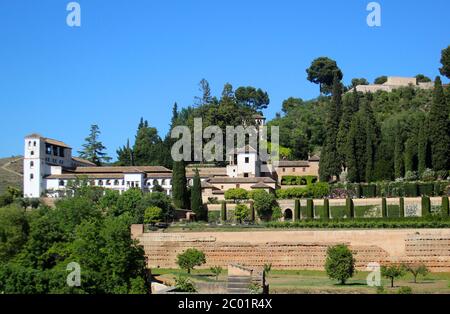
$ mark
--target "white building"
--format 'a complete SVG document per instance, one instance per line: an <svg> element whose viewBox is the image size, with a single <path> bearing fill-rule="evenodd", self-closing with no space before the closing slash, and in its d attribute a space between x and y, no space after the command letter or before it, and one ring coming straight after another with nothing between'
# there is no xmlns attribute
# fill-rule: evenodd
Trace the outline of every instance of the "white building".
<svg viewBox="0 0 450 314"><path fill-rule="evenodd" d="M89 161L76 157L72 157L72 148L63 142L43 137L38 134L32 134L25 137L24 146L24 180L23 185L24 197L33 198L37 198L42 196L57 197L64 195L69 182L79 179L85 179L92 185L111 189L119 191L120 193L131 188L140 188L144 191L148 191L157 185L161 186L169 196L172 191L171 183L172 174L171 170L161 166L129 167L98 167Z"/></svg>

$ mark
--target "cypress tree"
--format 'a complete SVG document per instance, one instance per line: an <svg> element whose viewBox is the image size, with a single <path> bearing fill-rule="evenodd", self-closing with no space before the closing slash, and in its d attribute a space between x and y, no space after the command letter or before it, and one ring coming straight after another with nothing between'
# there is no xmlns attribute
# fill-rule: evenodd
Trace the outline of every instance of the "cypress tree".
<svg viewBox="0 0 450 314"><path fill-rule="evenodd" d="M447 103L440 77L438 76L435 81L435 85L432 105L430 110L429 119L429 138L431 142L432 162L433 170L438 171L446 170L450 169L449 163L450 157L450 147L449 110L449 106Z"/></svg>
<svg viewBox="0 0 450 314"><path fill-rule="evenodd" d="M295 201L294 212L294 219L295 221L299 221L301 220L300 205L300 200L296 199Z"/></svg>
<svg viewBox="0 0 450 314"><path fill-rule="evenodd" d="M222 222L226 222L227 220L227 208L226 203L227 202L223 201L221 203L221 218Z"/></svg>
<svg viewBox="0 0 450 314"><path fill-rule="evenodd" d="M307 219L314 219L314 204L312 199L308 199L307 202L306 213Z"/></svg>
<svg viewBox="0 0 450 314"><path fill-rule="evenodd" d="M253 222L255 222L255 215L256 217L255 213L254 204L252 201L250 204L250 220Z"/></svg>
<svg viewBox="0 0 450 314"><path fill-rule="evenodd" d="M366 126L362 117L363 112L361 111L354 115L348 135L347 143L346 156L347 168L348 166L347 180L350 182L360 182L364 181L366 169L366 147L367 141L366 132L365 128Z"/></svg>
<svg viewBox="0 0 450 314"><path fill-rule="evenodd" d="M400 197L399 202L399 216L401 217L405 217L405 209L404 198L402 197Z"/></svg>
<svg viewBox="0 0 450 314"><path fill-rule="evenodd" d="M322 217L326 220L330 219L330 211L329 200L330 199L326 198L324 200L324 217Z"/></svg>
<svg viewBox="0 0 450 314"><path fill-rule="evenodd" d="M366 140L365 155L365 175L364 177L366 182L372 182L375 177L375 158L380 139L380 130L376 119L371 106L370 102L372 99L369 93L368 98L364 103L362 107L363 113L363 117L365 121Z"/></svg>
<svg viewBox="0 0 450 314"><path fill-rule="evenodd" d="M353 218L355 217L354 208L354 203L353 201L349 196L346 200L346 205L347 217L349 218Z"/></svg>
<svg viewBox="0 0 450 314"><path fill-rule="evenodd" d="M207 221L207 211L206 211L202 201L202 195L201 182L198 169L197 170L196 168L195 173L193 180L193 186L191 190L191 209L196 215L197 220L203 221Z"/></svg>
<svg viewBox="0 0 450 314"><path fill-rule="evenodd" d="M185 165L184 161L173 162L172 185L173 190L172 194L174 203L177 208L184 209L189 209L189 203L187 187L187 181L186 176Z"/></svg>
<svg viewBox="0 0 450 314"><path fill-rule="evenodd" d="M421 204L422 202L422 217L430 216L431 214L431 205L430 198L427 196L423 196L422 199Z"/></svg>
<svg viewBox="0 0 450 314"><path fill-rule="evenodd" d="M428 121L426 118L420 126L418 138L418 172L420 176L430 165L431 154L428 136Z"/></svg>
<svg viewBox="0 0 450 314"><path fill-rule="evenodd" d="M442 197L442 207L441 211L442 215L448 217L450 215L449 206L449 198L447 196L443 196L445 197Z"/></svg>
<svg viewBox="0 0 450 314"><path fill-rule="evenodd" d="M387 202L385 197L383 197L382 200L382 217L385 218L386 218L388 214L387 209Z"/></svg>
<svg viewBox="0 0 450 314"><path fill-rule="evenodd" d="M417 160L418 146L417 139L413 136L409 139L408 139L405 145L404 159L404 163L405 173L409 171L415 171L417 168Z"/></svg>
<svg viewBox="0 0 450 314"><path fill-rule="evenodd" d="M354 87L352 95L349 95L344 98L342 104L342 112L337 139L337 151L340 163L342 168L345 169L347 168L346 153L348 135L352 120L353 116L359 109L359 94Z"/></svg>
<svg viewBox="0 0 450 314"><path fill-rule="evenodd" d="M328 107L325 125L326 131L326 135L321 155L319 171L320 180L326 182L330 180L334 176L339 177L341 170L337 149L337 135L339 128L339 123L341 108L342 83L336 74L333 81L333 94L331 102L328 105Z"/></svg>
<svg viewBox="0 0 450 314"><path fill-rule="evenodd" d="M404 175L404 160L403 156L404 152L403 142L400 134L398 132L397 135L395 139L394 150L394 168L395 178L402 178Z"/></svg>

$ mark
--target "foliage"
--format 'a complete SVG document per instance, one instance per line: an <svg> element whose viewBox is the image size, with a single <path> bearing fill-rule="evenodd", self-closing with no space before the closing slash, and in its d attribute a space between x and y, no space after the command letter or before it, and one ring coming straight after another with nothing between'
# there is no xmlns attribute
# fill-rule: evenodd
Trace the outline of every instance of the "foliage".
<svg viewBox="0 0 450 314"><path fill-rule="evenodd" d="M227 220L227 208L226 203L227 202L223 201L221 203L221 214L220 214L222 222L226 222Z"/></svg>
<svg viewBox="0 0 450 314"><path fill-rule="evenodd" d="M242 188L236 188L234 189L230 189L225 192L225 199L230 200L234 200L232 201L239 202L248 199L249 197L247 190L246 190Z"/></svg>
<svg viewBox="0 0 450 314"><path fill-rule="evenodd" d="M223 268L219 266L214 266L210 267L211 274L212 273L215 277L217 282L218 278L223 271Z"/></svg>
<svg viewBox="0 0 450 314"><path fill-rule="evenodd" d="M191 209L196 215L196 219L202 221L207 221L208 216L206 207L203 204L202 197L202 193L201 182L198 170L197 168L193 179L193 185L191 191Z"/></svg>
<svg viewBox="0 0 450 314"><path fill-rule="evenodd" d="M182 161L173 163L172 184L172 191L173 189L172 195L173 201L175 206L180 209L189 209L189 201L187 187L187 183L185 165L186 164Z"/></svg>
<svg viewBox="0 0 450 314"><path fill-rule="evenodd" d="M428 275L429 271L427 267L423 264L405 264L407 265L403 265L403 267L406 271L411 273L412 274L414 279L414 283L417 283L417 278L419 275L424 276L424 277Z"/></svg>
<svg viewBox="0 0 450 314"><path fill-rule="evenodd" d="M88 160L94 163L99 166L106 162L107 163L112 159L103 151L107 148L99 140L100 131L98 125L91 125L90 132L89 136L85 140L86 143L82 145L83 149L79 153L80 157Z"/></svg>
<svg viewBox="0 0 450 314"><path fill-rule="evenodd" d="M401 265L392 265L388 266L382 266L381 269L381 275L391 280L391 288L395 287L394 286L394 281L396 278L403 277L405 274L405 270L403 266Z"/></svg>
<svg viewBox="0 0 450 314"><path fill-rule="evenodd" d="M151 206L153 207L150 207L145 210L144 219L144 223L149 224L154 224L162 221L163 217L163 212L161 208L155 206Z"/></svg>
<svg viewBox="0 0 450 314"><path fill-rule="evenodd" d="M448 46L448 47L442 50L441 58L441 62L442 66L439 70L440 70L440 73L448 78L450 78L450 46Z"/></svg>
<svg viewBox="0 0 450 314"><path fill-rule="evenodd" d="M308 176L282 176L281 183L281 185L308 185L316 183L318 178L315 176L310 175Z"/></svg>
<svg viewBox="0 0 450 314"><path fill-rule="evenodd" d="M400 287L397 293L400 294L412 294L412 288L407 286L402 286L404 287Z"/></svg>
<svg viewBox="0 0 450 314"><path fill-rule="evenodd" d="M201 251L198 250L194 248L190 248L185 251L177 256L177 262L178 266L182 269L185 269L188 273L196 266L201 266L201 265L206 263L206 261L205 254Z"/></svg>
<svg viewBox="0 0 450 314"><path fill-rule="evenodd" d="M263 190L258 190L254 192L252 196L254 201L254 208L262 220L269 220L272 214L272 208L274 207L275 203L275 197L274 195Z"/></svg>
<svg viewBox="0 0 450 314"><path fill-rule="evenodd" d="M352 277L355 271L355 260L352 253L349 248L345 245L336 245L327 249L327 255L325 265L325 269L329 278L331 279L338 280L340 284L344 285L348 279Z"/></svg>
<svg viewBox="0 0 450 314"><path fill-rule="evenodd" d="M11 206L0 208L0 264L8 261L16 255L23 247L27 240L29 229L29 225L24 210L12 205Z"/></svg>
<svg viewBox="0 0 450 314"><path fill-rule="evenodd" d="M381 85L385 83L386 81L387 83L387 76L381 76L379 77L378 77L374 80L374 84Z"/></svg>
<svg viewBox="0 0 450 314"><path fill-rule="evenodd" d="M181 275L176 278L175 279L175 284L177 291L182 292L190 293L194 293L197 292L195 287L192 281L186 277Z"/></svg>
<svg viewBox="0 0 450 314"><path fill-rule="evenodd" d="M241 223L246 220L248 219L250 214L249 209L246 205L242 204L237 204L239 205L236 205L234 213L235 219Z"/></svg>
<svg viewBox="0 0 450 314"><path fill-rule="evenodd" d="M283 216L281 208L279 206L275 206L273 209L271 219L273 220L271 221L276 221L280 220Z"/></svg>
<svg viewBox="0 0 450 314"><path fill-rule="evenodd" d="M306 71L308 75L307 78L310 82L320 85L320 92L326 94L330 93L332 88L334 76L340 81L343 77L342 72L337 65L335 61L329 58L325 57L320 57L312 61L311 65Z"/></svg>

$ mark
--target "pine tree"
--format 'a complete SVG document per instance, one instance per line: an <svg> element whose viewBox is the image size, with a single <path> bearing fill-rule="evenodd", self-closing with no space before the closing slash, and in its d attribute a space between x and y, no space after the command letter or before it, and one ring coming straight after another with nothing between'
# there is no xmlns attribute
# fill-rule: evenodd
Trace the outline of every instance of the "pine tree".
<svg viewBox="0 0 450 314"><path fill-rule="evenodd" d="M193 180L193 186L191 190L191 209L196 215L197 220L203 221L207 221L207 213L204 206L203 207L202 198L202 193L201 182L198 169L197 170L196 168L195 173Z"/></svg>
<svg viewBox="0 0 450 314"><path fill-rule="evenodd" d="M120 147L117 151L117 157L118 161L117 164L121 166L134 166L134 153L131 147L130 146L129 140L127 140L127 144L121 148Z"/></svg>
<svg viewBox="0 0 450 314"><path fill-rule="evenodd" d="M173 201L176 207L182 209L189 209L189 203L187 187L187 183L185 165L184 161L173 162L172 185L172 193Z"/></svg>
<svg viewBox="0 0 450 314"><path fill-rule="evenodd" d="M450 159L450 149L449 145L450 141L449 116L449 106L446 102L446 100L440 77L438 76L435 81L435 84L433 100L429 116L429 138L431 142L432 162L433 170L438 171L450 169L449 163Z"/></svg>
<svg viewBox="0 0 450 314"><path fill-rule="evenodd" d="M333 95L332 100L329 104L326 120L326 136L321 154L319 172L320 180L325 182L330 180L334 176L339 177L341 170L341 164L339 160L337 149L337 135L339 127L339 122L342 102L341 98L342 92L342 84L336 74L333 83Z"/></svg>
<svg viewBox="0 0 450 314"><path fill-rule="evenodd" d="M103 151L107 148L98 139L101 133L99 129L98 125L91 125L90 131L90 135L85 139L86 143L82 145L83 149L77 153L79 153L80 157L88 160L94 163L100 167L104 162L108 162L112 159Z"/></svg>
<svg viewBox="0 0 450 314"><path fill-rule="evenodd" d="M135 164L139 166L160 165L163 163L164 150L163 149L163 143L161 139L158 135L156 128L150 127L147 121L145 121L141 118L138 128L136 136L135 143L133 147L134 156L134 160Z"/></svg>

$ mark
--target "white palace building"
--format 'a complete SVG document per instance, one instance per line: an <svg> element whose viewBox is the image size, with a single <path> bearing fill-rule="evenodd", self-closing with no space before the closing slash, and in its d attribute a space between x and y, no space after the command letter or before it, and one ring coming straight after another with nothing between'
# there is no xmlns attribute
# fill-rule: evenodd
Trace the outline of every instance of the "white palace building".
<svg viewBox="0 0 450 314"><path fill-rule="evenodd" d="M63 142L45 137L38 134L32 134L25 137L24 146L24 180L23 185L24 197L29 198L49 197L56 198L64 196L70 182L79 179L85 179L91 185L119 191L121 193L131 188L139 188L144 192L152 191L155 186L161 186L168 196L172 194L172 171L162 166L97 166L87 160L72 156L72 148ZM191 186L195 172L198 168L202 183L202 195L205 203L210 199L222 200L226 191L235 188L242 188L248 190L262 189L270 192L280 187L283 176L318 176L319 166L319 158L315 155L304 161L279 161L275 164L262 162L258 158L256 150L248 146L244 148L233 150L229 156L227 167L217 167L213 165L195 164L186 166L186 176Z"/></svg>

